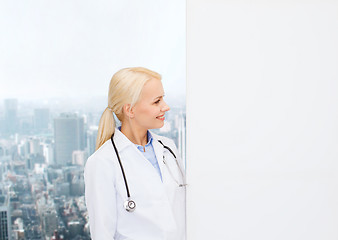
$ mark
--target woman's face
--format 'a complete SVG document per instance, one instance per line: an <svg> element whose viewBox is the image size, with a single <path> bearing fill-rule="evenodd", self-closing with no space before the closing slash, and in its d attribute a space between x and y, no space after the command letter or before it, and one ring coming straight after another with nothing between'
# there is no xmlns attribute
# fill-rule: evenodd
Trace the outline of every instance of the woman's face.
<svg viewBox="0 0 338 240"><path fill-rule="evenodd" d="M155 79L150 79L144 86L141 92L139 101L135 104L134 109L134 122L138 127L148 129L161 128L164 124L164 115L166 111L170 110L170 107L166 103L163 98L164 96L164 92L161 80Z"/></svg>

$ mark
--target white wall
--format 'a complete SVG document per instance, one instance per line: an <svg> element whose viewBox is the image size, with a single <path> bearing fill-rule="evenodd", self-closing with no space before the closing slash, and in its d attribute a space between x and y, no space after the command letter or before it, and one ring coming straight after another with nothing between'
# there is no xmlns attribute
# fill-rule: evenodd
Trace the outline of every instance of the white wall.
<svg viewBox="0 0 338 240"><path fill-rule="evenodd" d="M338 1L317 0L307 1L253 1L187 0L187 180L189 185L187 194L188 240L222 239L251 240L300 240L338 240L338 40Z"/></svg>

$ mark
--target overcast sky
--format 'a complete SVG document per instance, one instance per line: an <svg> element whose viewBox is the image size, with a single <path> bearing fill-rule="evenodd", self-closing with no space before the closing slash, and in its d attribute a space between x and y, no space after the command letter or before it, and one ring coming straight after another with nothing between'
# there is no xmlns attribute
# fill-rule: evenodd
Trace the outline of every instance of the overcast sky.
<svg viewBox="0 0 338 240"><path fill-rule="evenodd" d="M64 97L84 98L90 96L107 96L108 86L112 75L121 68L132 66L143 66L156 71L162 75L164 88L166 95L185 94L185 62L186 58L185 41L185 0L97 0L93 1L75 0L0 0L0 27L1 31L0 44L0 99L9 98L28 99Z"/></svg>

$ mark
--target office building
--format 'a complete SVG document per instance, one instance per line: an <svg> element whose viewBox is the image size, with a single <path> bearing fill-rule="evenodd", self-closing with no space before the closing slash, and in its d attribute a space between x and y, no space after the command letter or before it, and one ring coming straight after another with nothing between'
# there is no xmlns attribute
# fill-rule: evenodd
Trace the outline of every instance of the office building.
<svg viewBox="0 0 338 240"><path fill-rule="evenodd" d="M18 103L17 99L5 99L4 102L5 109L4 120L4 128L3 130L5 135L10 135L14 134L18 132L18 116L17 118Z"/></svg>
<svg viewBox="0 0 338 240"><path fill-rule="evenodd" d="M11 240L11 218L10 211L9 196L6 194L0 194L0 240Z"/></svg>
<svg viewBox="0 0 338 240"><path fill-rule="evenodd" d="M47 108L37 108L39 109L34 109L34 127L37 132L39 132L43 131L48 130L49 124L49 116L50 118L49 109Z"/></svg>
<svg viewBox="0 0 338 240"><path fill-rule="evenodd" d="M73 151L80 150L84 150L85 145L84 130L84 119L81 117L79 117L75 114L67 113L63 113L58 117L54 119L54 128L55 150L55 164L64 166L72 163L72 157Z"/></svg>

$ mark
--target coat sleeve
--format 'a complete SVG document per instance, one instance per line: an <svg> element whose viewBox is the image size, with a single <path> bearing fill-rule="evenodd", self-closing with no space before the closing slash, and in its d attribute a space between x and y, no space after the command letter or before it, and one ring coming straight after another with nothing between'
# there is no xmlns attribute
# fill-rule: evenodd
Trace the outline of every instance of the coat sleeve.
<svg viewBox="0 0 338 240"><path fill-rule="evenodd" d="M112 166L101 159L96 157L90 157L87 161L84 170L85 192L85 200L89 218L90 233L93 240L114 240L117 219L116 202L116 190L115 190L113 174L114 172Z"/></svg>

